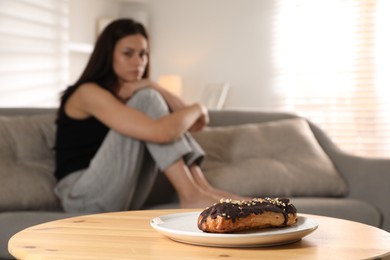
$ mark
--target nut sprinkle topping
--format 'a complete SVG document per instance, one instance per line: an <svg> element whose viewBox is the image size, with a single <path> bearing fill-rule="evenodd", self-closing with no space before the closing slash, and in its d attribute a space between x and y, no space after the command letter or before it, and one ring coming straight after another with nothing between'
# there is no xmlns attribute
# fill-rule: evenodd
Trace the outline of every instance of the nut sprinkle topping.
<svg viewBox="0 0 390 260"><path fill-rule="evenodd" d="M285 218L285 225L287 222L289 213L295 214L297 211L295 207L291 204L289 199L285 198L255 198L249 201L243 201L228 199L221 199L219 203L217 203L203 211L200 215L204 218L204 222L209 215L213 220L220 216L226 219L230 219L233 223L239 218L243 218L248 216L252 214L261 214L266 211L269 211L277 213L282 213Z"/></svg>

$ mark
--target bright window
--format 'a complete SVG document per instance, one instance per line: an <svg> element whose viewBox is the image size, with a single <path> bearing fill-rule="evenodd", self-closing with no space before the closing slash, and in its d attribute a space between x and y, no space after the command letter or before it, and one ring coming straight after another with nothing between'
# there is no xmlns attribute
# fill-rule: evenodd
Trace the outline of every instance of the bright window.
<svg viewBox="0 0 390 260"><path fill-rule="evenodd" d="M390 35L387 30L390 23L390 1L386 0L278 0L275 25L275 38L274 61L276 75L274 84L279 94L284 100L282 109L296 112L316 123L344 150L351 152L357 155L370 156L390 157L390 75L388 71L390 66Z"/></svg>
<svg viewBox="0 0 390 260"><path fill-rule="evenodd" d="M48 107L57 105L60 91L67 81L68 61L68 50L67 46L68 40L68 17L67 0L0 0L0 7L0 107Z"/></svg>

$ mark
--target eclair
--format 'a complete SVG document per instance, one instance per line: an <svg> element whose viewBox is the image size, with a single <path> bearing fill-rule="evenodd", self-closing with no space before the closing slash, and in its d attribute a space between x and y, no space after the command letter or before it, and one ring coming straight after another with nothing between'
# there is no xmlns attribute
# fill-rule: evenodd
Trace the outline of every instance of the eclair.
<svg viewBox="0 0 390 260"><path fill-rule="evenodd" d="M260 229L270 227L284 227L294 225L297 221L297 210L293 204L291 204L289 199L285 198L256 198L249 201L241 201L228 199L224 200L224 199L210 207L207 208L199 215L197 224L199 229L205 232L216 233L230 233L248 230Z"/></svg>

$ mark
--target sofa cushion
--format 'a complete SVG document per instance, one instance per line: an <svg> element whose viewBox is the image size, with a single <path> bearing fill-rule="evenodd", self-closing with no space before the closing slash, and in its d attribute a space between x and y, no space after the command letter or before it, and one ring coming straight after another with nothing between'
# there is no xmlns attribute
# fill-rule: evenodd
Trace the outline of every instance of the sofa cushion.
<svg viewBox="0 0 390 260"><path fill-rule="evenodd" d="M210 127L203 131L192 134L205 151L207 155L202 168L208 181L218 188L238 194L248 196L345 196L348 190L345 182L319 144L313 134L306 120L301 118L294 118L263 123L236 125L238 126Z"/></svg>
<svg viewBox="0 0 390 260"><path fill-rule="evenodd" d="M14 210L58 208L59 204L53 191L55 183L54 173L54 155L53 151L54 131L54 114L48 115L26 116L16 116L12 117L0 116L0 181L1 185L0 194L0 211Z"/></svg>
<svg viewBox="0 0 390 260"><path fill-rule="evenodd" d="M349 198L320 198L316 197L304 198L301 197L297 198L291 198L291 201L300 213L312 214L331 217L345 219L349 220L363 223L377 227L381 227L382 216L379 210L373 205L367 202L360 200Z"/></svg>

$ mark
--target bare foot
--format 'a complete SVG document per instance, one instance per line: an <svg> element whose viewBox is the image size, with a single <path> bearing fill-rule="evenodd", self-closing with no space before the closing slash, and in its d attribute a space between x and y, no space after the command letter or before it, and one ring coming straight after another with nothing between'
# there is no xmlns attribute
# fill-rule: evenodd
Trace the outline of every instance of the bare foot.
<svg viewBox="0 0 390 260"><path fill-rule="evenodd" d="M192 175L196 183L205 191L213 196L215 196L226 199L241 200L250 200L253 198L246 197L231 193L218 189L214 187L208 182L203 173L199 167L195 165L190 168L190 170Z"/></svg>
<svg viewBox="0 0 390 260"><path fill-rule="evenodd" d="M183 208L205 208L214 205L214 204L219 202L221 198L218 196L212 195L202 190L198 190L200 191L196 194L192 194L194 195L189 198L179 198L180 200L180 207Z"/></svg>

